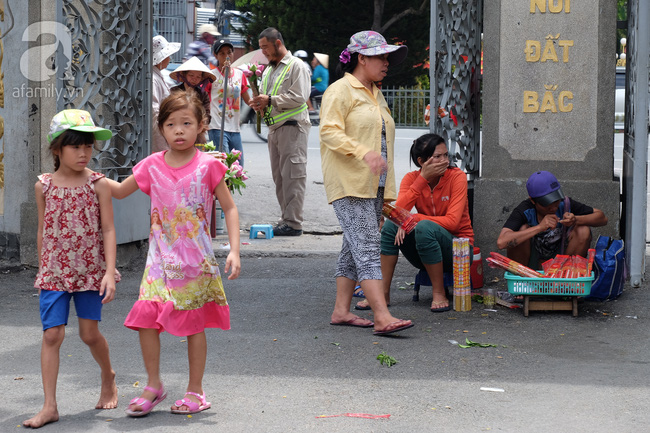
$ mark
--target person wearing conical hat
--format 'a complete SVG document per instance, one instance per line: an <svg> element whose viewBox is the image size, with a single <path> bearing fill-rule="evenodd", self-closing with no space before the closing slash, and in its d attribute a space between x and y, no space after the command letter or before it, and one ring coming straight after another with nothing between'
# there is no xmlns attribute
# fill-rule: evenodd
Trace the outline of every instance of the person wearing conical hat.
<svg viewBox="0 0 650 433"><path fill-rule="evenodd" d="M208 125L210 122L210 93L211 84L217 78L204 63L196 56L191 58L182 64L174 71L169 76L174 80L180 82L180 84L171 88L171 92L178 91L185 91L190 88L196 91L205 108Z"/></svg>
<svg viewBox="0 0 650 433"><path fill-rule="evenodd" d="M311 62L311 64L313 71L311 79L311 84L312 82L310 97L307 101L308 109L311 114L315 111L311 100L315 97L323 94L329 83L329 73L328 69L329 65L329 56L326 54L318 53L314 53L314 56Z"/></svg>
<svg viewBox="0 0 650 433"><path fill-rule="evenodd" d="M163 77L162 72L169 64L171 60L170 56L180 50L181 43L169 42L161 35L153 36L152 47L153 55L152 64L153 62L152 86L152 118L151 120L152 130L151 153L169 149L169 146L157 127L157 123L159 108L161 103L170 93L170 88Z"/></svg>

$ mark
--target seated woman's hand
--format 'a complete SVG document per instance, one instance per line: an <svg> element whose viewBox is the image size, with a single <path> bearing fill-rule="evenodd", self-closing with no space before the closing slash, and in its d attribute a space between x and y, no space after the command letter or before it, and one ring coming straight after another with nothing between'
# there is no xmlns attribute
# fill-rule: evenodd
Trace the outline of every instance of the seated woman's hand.
<svg viewBox="0 0 650 433"><path fill-rule="evenodd" d="M449 165L449 160L445 158L436 160L432 156L422 164L421 170L421 174L426 180L430 182L438 178L444 174Z"/></svg>
<svg viewBox="0 0 650 433"><path fill-rule="evenodd" d="M399 246L402 245L403 242L406 235L406 232L400 227L399 227L397 232L395 238L394 244Z"/></svg>

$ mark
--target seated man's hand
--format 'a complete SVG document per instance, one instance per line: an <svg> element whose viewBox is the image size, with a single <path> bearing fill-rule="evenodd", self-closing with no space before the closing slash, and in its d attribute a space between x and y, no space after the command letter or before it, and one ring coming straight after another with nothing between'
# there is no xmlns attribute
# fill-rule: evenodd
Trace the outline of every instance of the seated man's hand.
<svg viewBox="0 0 650 433"><path fill-rule="evenodd" d="M568 227L574 226L576 223L576 217L573 213L567 212L565 212L562 219L559 222L565 226Z"/></svg>
<svg viewBox="0 0 650 433"><path fill-rule="evenodd" d="M543 230L541 231L545 231L550 229L554 229L560 221L556 214L547 214L540 223L539 225Z"/></svg>

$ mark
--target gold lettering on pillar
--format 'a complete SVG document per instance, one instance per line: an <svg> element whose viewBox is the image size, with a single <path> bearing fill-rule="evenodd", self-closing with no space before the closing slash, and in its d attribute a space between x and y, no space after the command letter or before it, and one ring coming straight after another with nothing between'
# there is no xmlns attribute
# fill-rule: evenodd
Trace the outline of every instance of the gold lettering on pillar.
<svg viewBox="0 0 650 433"><path fill-rule="evenodd" d="M555 35L557 36L548 35L545 39L543 50L542 48L541 41L531 40L526 40L526 46L524 50L526 62L538 62L542 63L548 61L559 62L558 51L555 46L557 44L561 50L562 58L562 63L568 63L570 58L569 53L569 48L574 46L574 40L559 40L560 34Z"/></svg>
<svg viewBox="0 0 650 433"><path fill-rule="evenodd" d="M553 93L558 89L558 85L544 85L545 90L540 101L539 93L537 91L529 90L525 90L523 95L523 113L538 113L550 112L554 113L563 112L571 112L573 108L573 104L569 101L573 101L573 92L564 90L559 92L557 99Z"/></svg>
<svg viewBox="0 0 650 433"><path fill-rule="evenodd" d="M566 13L570 13L570 0L530 0L530 13L533 14L538 11L541 13L546 13L548 4L548 11L551 13L560 13L563 11Z"/></svg>
<svg viewBox="0 0 650 433"><path fill-rule="evenodd" d="M567 113L573 111L573 92L569 90L562 90L556 95L559 86L555 84L550 85L544 85L544 91L541 95L537 90L523 90L523 113ZM527 63L560 63L560 59L562 63L567 64L570 60L570 50L574 45L574 40L560 39L560 34L553 35L549 33L545 38L543 42L539 40L525 40L524 57ZM545 14L547 10L551 13L570 12L570 0L530 0L530 13L534 14L538 12ZM557 54L561 52L561 57Z"/></svg>

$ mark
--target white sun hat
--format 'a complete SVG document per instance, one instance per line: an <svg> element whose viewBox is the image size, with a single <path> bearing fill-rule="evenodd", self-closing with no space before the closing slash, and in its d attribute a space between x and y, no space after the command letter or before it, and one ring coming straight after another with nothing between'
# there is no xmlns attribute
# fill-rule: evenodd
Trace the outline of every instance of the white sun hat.
<svg viewBox="0 0 650 433"><path fill-rule="evenodd" d="M153 57L153 65L157 65L161 63L166 58L180 50L181 44L175 42L169 43L162 35L158 35L153 37L152 45Z"/></svg>

